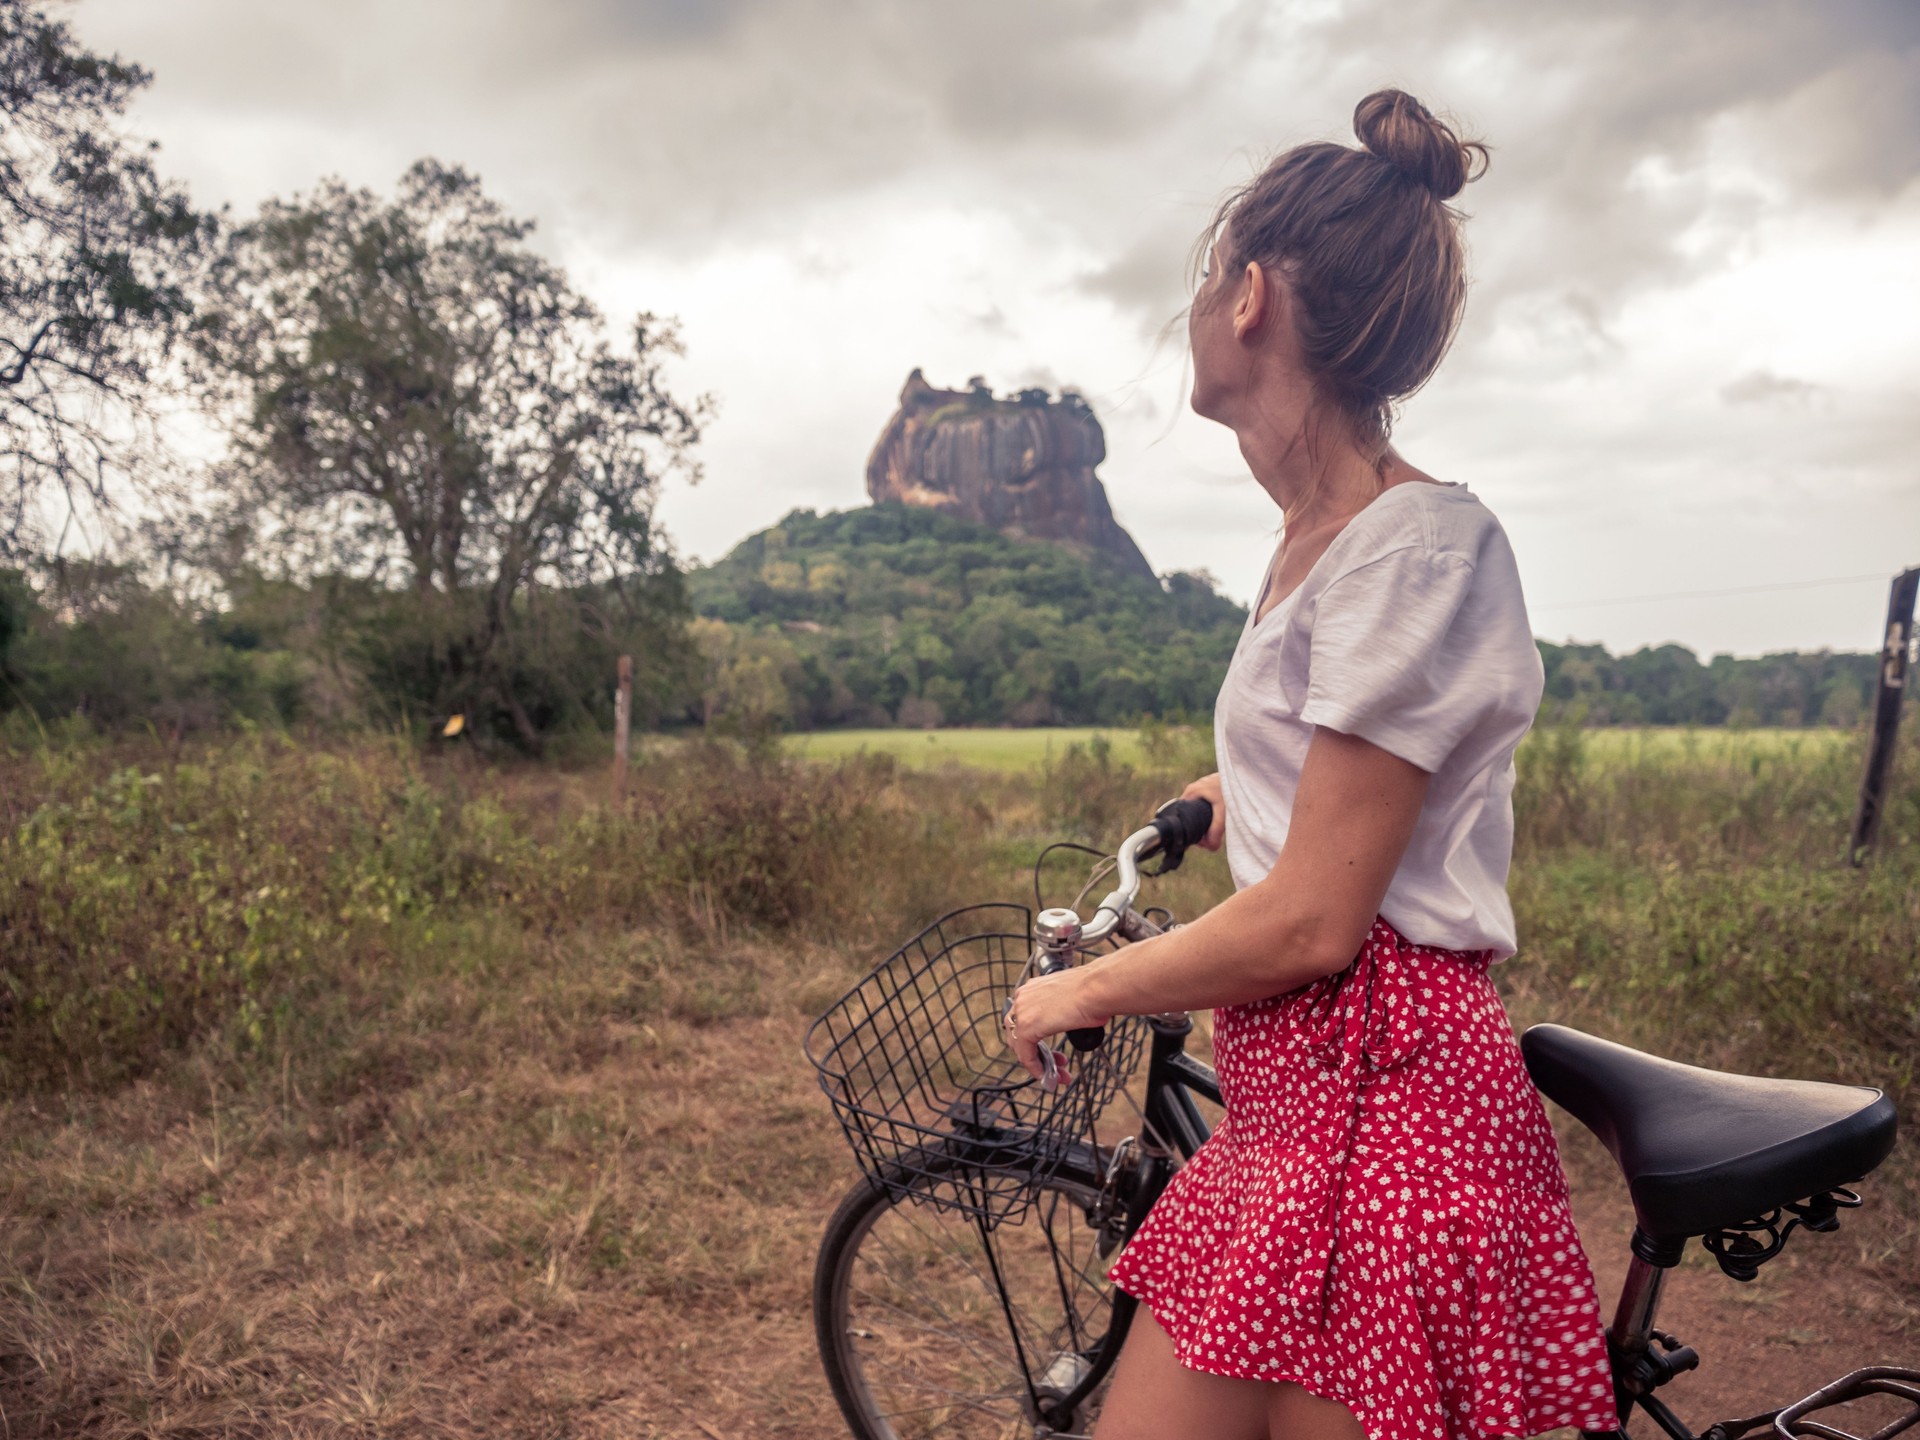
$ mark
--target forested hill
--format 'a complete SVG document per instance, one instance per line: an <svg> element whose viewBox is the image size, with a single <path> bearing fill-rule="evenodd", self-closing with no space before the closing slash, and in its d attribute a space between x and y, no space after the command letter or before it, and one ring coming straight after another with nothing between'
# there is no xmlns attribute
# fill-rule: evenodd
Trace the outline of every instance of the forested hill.
<svg viewBox="0 0 1920 1440"><path fill-rule="evenodd" d="M1132 575L1064 544L1014 539L931 509L890 503L825 515L801 510L746 540L720 562L688 577L697 637L707 660L707 713L795 726L874 725L1128 723L1142 715L1208 714L1246 613L1200 577L1180 573L1158 581Z"/></svg>
<svg viewBox="0 0 1920 1440"><path fill-rule="evenodd" d="M1015 539L928 508L882 505L825 515L797 511L688 580L706 672L699 704L706 718L809 728L850 725L1129 723L1142 716L1207 716L1246 613L1199 576L1176 574L1157 582L1133 576L1065 545ZM1540 644L1546 675L1545 717L1609 724L1798 726L1859 723L1870 702L1878 658L1870 654L1782 653L1750 660L1717 655L1706 663L1678 644L1650 647L1616 658L1601 646Z"/></svg>

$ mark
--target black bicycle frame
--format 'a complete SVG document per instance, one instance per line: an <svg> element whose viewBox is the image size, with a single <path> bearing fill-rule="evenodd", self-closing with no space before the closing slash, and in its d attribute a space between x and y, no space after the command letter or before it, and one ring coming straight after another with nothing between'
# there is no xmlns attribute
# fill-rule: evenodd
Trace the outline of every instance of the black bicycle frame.
<svg viewBox="0 0 1920 1440"><path fill-rule="evenodd" d="M1606 1339L1616 1402L1618 1429L1580 1432L1584 1440L1628 1440L1626 1427L1636 1407L1649 1416L1671 1440L1738 1440L1750 1436L1786 1434L1832 1437L1836 1440L1857 1440L1848 1430L1804 1418L1817 1411L1835 1408L1874 1394L1906 1401L1909 1408L1860 1440L1888 1440L1920 1425L1920 1370L1882 1366L1858 1369L1797 1402L1746 1417L1722 1420L1695 1434L1655 1393L1658 1388L1699 1365L1698 1353L1654 1326L1665 1275L1682 1259L1687 1240L1655 1240L1636 1227L1631 1240L1632 1259Z"/></svg>
<svg viewBox="0 0 1920 1440"><path fill-rule="evenodd" d="M1190 1016L1183 1013L1148 1018L1152 1034L1146 1099L1143 1111L1151 1139L1160 1146L1171 1146L1184 1159L1190 1159L1210 1135L1212 1129L1194 1101L1195 1094L1217 1105L1222 1103L1218 1077L1213 1068L1187 1054L1184 1046L1194 1027Z"/></svg>

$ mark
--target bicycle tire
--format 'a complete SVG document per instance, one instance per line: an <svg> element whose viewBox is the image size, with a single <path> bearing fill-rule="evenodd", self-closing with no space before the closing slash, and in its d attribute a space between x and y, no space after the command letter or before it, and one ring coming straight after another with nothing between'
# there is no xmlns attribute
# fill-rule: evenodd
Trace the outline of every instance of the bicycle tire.
<svg viewBox="0 0 1920 1440"><path fill-rule="evenodd" d="M937 1154L919 1156L894 1186L862 1180L845 1196L827 1224L816 1265L813 1305L817 1344L832 1392L856 1440L1000 1440L1009 1434L1069 1436L1083 1431L1096 1413L1100 1388L1123 1340L1135 1303L1105 1280L1105 1270L1120 1244L1123 1217L1096 1228L1086 1212L1101 1198L1102 1180L1089 1163L1072 1162L1035 1182L1035 1205L1021 1221L988 1230L977 1217L911 1198L958 1162ZM1026 1369L992 1280L995 1263L1008 1284L1027 1355ZM1043 1405L1053 1407L1092 1379L1093 1393L1067 1413L1049 1407L1037 1414L1026 1376L1037 1376Z"/></svg>

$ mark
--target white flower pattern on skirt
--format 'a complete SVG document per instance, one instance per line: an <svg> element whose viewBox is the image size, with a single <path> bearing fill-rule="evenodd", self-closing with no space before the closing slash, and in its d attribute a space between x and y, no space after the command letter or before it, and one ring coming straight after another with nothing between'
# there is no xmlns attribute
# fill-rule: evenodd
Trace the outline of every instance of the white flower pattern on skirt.
<svg viewBox="0 0 1920 1440"><path fill-rule="evenodd" d="M1215 1051L1227 1113L1218 1131L1179 1172L1111 1271L1115 1283L1150 1307L1188 1368L1231 1377L1290 1381L1348 1406L1372 1440L1493 1440L1569 1426L1606 1431L1617 1424L1592 1274L1571 1220L1556 1142L1488 973L1490 955L1415 945L1378 919L1357 960L1339 975L1270 1000L1215 1012Z"/></svg>

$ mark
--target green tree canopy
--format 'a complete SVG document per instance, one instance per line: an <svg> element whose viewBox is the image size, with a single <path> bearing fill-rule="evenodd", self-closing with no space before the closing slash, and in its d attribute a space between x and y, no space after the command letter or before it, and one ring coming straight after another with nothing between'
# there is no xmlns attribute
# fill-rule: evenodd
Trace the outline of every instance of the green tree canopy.
<svg viewBox="0 0 1920 1440"><path fill-rule="evenodd" d="M931 509L889 503L825 516L802 510L743 542L721 562L689 578L695 610L735 633L707 632L703 644L711 653L755 657L765 675L781 675L789 693L776 718L799 728L843 724L1006 724L1127 723L1142 715L1170 716L1208 713L1245 618L1245 610L1219 595L1205 576L1177 574L1160 581L1121 573L1094 556L1063 545L1019 540ZM717 714L736 705L723 685ZM712 693L698 713L717 713Z"/></svg>
<svg viewBox="0 0 1920 1440"><path fill-rule="evenodd" d="M1724 724L1796 727L1816 724L1851 725L1861 720L1873 692L1879 659L1873 654L1789 651L1750 659L1718 654L1704 665L1690 649L1674 644L1647 647L1615 657L1598 645L1539 643L1546 676L1542 713L1549 719L1576 717L1592 724L1715 725Z"/></svg>
<svg viewBox="0 0 1920 1440"><path fill-rule="evenodd" d="M525 745L537 749L542 727L514 676L542 663L557 622L532 612L567 605L570 624L610 636L644 622L664 664L668 630L662 622L678 597L671 555L652 518L663 477L698 474L692 452L711 406L673 394L663 368L680 349L675 325L647 313L636 318L626 350L608 344L601 316L558 269L526 246L532 223L506 215L469 173L427 159L409 169L391 200L329 180L308 196L268 202L256 220L233 231L213 272L208 302L194 329L200 377L226 424L232 450L218 480L255 549L297 573L342 575L411 590L413 626L391 664L430 680L421 702L443 709L495 709Z"/></svg>

